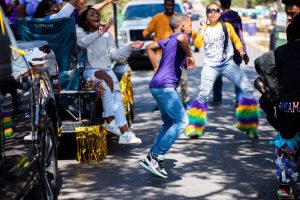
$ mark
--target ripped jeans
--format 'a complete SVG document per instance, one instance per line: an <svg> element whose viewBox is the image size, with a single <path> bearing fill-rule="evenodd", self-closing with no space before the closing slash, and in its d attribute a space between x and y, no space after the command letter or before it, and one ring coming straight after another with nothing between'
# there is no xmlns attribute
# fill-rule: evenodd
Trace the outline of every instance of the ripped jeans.
<svg viewBox="0 0 300 200"><path fill-rule="evenodd" d="M105 70L106 73L111 77L113 81L114 90L112 93L111 90L108 86L105 81L102 81L102 87L103 85L104 91L102 97L101 96L103 107L103 112L102 117L106 118L110 116L114 116L115 118L116 123L118 127L121 127L128 124L127 123L121 92L119 82L115 74L112 70ZM97 79L94 75L95 72L99 70L100 69L90 69L86 68L83 75L85 80L96 80L101 81Z"/></svg>

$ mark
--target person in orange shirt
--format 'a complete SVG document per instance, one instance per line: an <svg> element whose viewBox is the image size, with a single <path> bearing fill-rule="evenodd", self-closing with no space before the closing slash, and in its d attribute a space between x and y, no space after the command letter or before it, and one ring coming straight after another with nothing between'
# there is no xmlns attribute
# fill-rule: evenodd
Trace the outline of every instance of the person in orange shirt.
<svg viewBox="0 0 300 200"><path fill-rule="evenodd" d="M151 38L151 34L153 33L155 34L153 40L154 42L168 38L173 32L171 28L170 27L169 22L171 17L174 13L175 7L175 1L173 0L164 0L164 12L159 13L154 16L146 28L143 32L143 35L146 40ZM190 99L188 91L188 87L187 72L183 69L180 83L181 91L181 96L184 107L188 110L190 107ZM158 61L160 61L162 52L160 51L156 51L156 53ZM152 110L154 111L158 111L158 107L157 106ZM154 68L154 72L156 72L158 68Z"/></svg>

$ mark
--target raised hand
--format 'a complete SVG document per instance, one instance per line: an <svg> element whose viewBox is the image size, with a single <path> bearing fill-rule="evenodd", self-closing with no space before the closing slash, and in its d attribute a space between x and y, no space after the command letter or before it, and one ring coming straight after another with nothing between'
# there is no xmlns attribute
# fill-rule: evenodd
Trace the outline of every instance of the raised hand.
<svg viewBox="0 0 300 200"><path fill-rule="evenodd" d="M103 34L108 31L108 30L111 26L113 23L110 19L110 21L104 25L100 25L98 31L102 34Z"/></svg>
<svg viewBox="0 0 300 200"><path fill-rule="evenodd" d="M144 46L144 42L139 40L136 40L138 41L134 41L131 45L131 48L136 49L140 49Z"/></svg>
<svg viewBox="0 0 300 200"><path fill-rule="evenodd" d="M201 20L200 23L200 29L204 31L206 29L207 25L205 21L203 20Z"/></svg>

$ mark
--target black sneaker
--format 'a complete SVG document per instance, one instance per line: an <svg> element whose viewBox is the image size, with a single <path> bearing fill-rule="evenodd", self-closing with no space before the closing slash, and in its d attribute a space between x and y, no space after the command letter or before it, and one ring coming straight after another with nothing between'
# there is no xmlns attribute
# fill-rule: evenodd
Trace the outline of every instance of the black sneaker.
<svg viewBox="0 0 300 200"><path fill-rule="evenodd" d="M150 152L140 164L144 167L144 168L158 176L163 178L167 178L168 176L168 175L165 169L163 164L164 158L162 155L160 155L157 157L153 156Z"/></svg>
<svg viewBox="0 0 300 200"><path fill-rule="evenodd" d="M140 165L149 171L153 173L154 173L145 160L146 159L144 159L140 161Z"/></svg>

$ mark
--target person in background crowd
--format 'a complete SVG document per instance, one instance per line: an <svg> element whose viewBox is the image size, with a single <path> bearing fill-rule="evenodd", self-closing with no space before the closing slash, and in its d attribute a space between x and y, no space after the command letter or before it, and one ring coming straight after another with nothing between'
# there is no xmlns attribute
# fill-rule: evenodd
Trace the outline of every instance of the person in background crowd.
<svg viewBox="0 0 300 200"><path fill-rule="evenodd" d="M36 11L38 4L43 0L20 0L20 5L18 9L18 16L19 18L26 17L33 17L33 16ZM55 3L60 5L62 4L62 0L55 0Z"/></svg>
<svg viewBox="0 0 300 200"><path fill-rule="evenodd" d="M188 118L185 110L176 91L179 84L182 71L184 67L190 71L196 67L194 59L189 46L190 35L192 34L192 28L191 30L192 23L190 18L184 14L176 14L176 13L171 16L169 23L173 33L166 39L154 42L147 46L146 51L153 66L157 68L157 71L151 81L149 86L152 94L156 101L157 101L163 123L162 127L156 137L153 145L151 148L149 153L140 163L143 167L158 176L166 179L168 176L163 164L165 154L166 154L178 137L184 130L188 124ZM162 52L162 57L159 63L157 60L155 52L160 49Z"/></svg>
<svg viewBox="0 0 300 200"><path fill-rule="evenodd" d="M188 0L183 0L183 6L187 14L191 14L193 10L193 6L192 5Z"/></svg>
<svg viewBox="0 0 300 200"><path fill-rule="evenodd" d="M87 7L85 0L79 0L78 4L77 5L74 13L76 24L80 23L79 22L79 17L80 15ZM101 2L92 6L94 8L97 10L99 10L108 5L112 3L116 3L119 1L117 0L105 0Z"/></svg>
<svg viewBox="0 0 300 200"><path fill-rule="evenodd" d="M246 46L243 38L242 27L242 22L240 17L238 13L237 12L230 9L231 5L231 0L220 0L222 12L221 14L221 18L224 22L228 22L233 26L236 33L240 39L243 45L244 51L246 54ZM222 76L219 76L216 80L213 87L213 99L211 103L211 104L216 106L221 105L222 101L222 88L223 84L222 80ZM242 59L237 49L235 47L234 51L233 60L239 67L242 62ZM235 106L237 106L239 101L243 95L242 91L239 87L235 85L235 92L236 96L235 101Z"/></svg>
<svg viewBox="0 0 300 200"><path fill-rule="evenodd" d="M274 159L276 174L280 183L277 194L281 198L293 199L292 189L291 188L297 181L299 176L300 168L299 146L300 142L300 80L300 59L299 55L300 49L300 15L296 15L287 27L287 35L288 43L277 48L274 53L275 57L275 63L279 87L278 88L278 95L276 103L276 114L278 121L279 131L275 137L275 159Z"/></svg>
<svg viewBox="0 0 300 200"><path fill-rule="evenodd" d="M6 16L7 16L9 25L10 25L13 32L14 34L16 30L16 29L15 25L17 17L17 8L19 5L19 0L0 0L0 4L3 9Z"/></svg>
<svg viewBox="0 0 300 200"><path fill-rule="evenodd" d="M282 0L282 3L285 4L285 11L287 15L287 18L289 24L295 16L300 13L300 0Z"/></svg>
<svg viewBox="0 0 300 200"><path fill-rule="evenodd" d="M262 109L266 114L266 118L271 125L272 125L275 130L279 131L278 118L277 120L275 109L275 102L273 101L271 101L264 96L262 96L259 100L260 106ZM300 12L300 0L283 0L282 3L285 4L285 11L287 15L287 19L288 23L287 25L292 22L293 18L299 14Z"/></svg>
<svg viewBox="0 0 300 200"><path fill-rule="evenodd" d="M155 42L159 40L162 40L167 38L173 33L171 28L169 26L169 22L171 17L174 13L175 5L175 1L173 0L164 0L164 12L159 13L154 16L146 28L143 32L143 35L145 39L150 39L152 33L155 33L153 40ZM185 108L188 109L190 108L190 99L188 91L188 83L187 72L183 69L180 84L182 101ZM156 51L157 59L160 60L162 52L160 51ZM154 111L158 110L158 109L157 105L153 110ZM157 67L156 69L154 65L154 72L157 72Z"/></svg>
<svg viewBox="0 0 300 200"><path fill-rule="evenodd" d="M38 5L35 13L33 16L34 18L38 18L51 19L56 19L66 17L71 17L77 5L79 0L72 0L68 1L60 10L60 4L57 4L55 0L42 0Z"/></svg>
<svg viewBox="0 0 300 200"><path fill-rule="evenodd" d="M204 65L201 74L201 80L200 91L198 97L194 99L188 114L190 122L185 131L186 136L194 138L194 137L198 138L202 136L205 123L206 123L207 104L214 82L219 75L223 75L233 82L236 85L242 89L244 94L236 110L237 123L236 126L239 130L246 132L249 136L255 139L258 139L257 130L259 119L259 111L257 101L253 96L254 88L244 72L240 69L232 59L234 52L233 44L246 64L249 62L249 58L244 51L243 46L233 27L230 23L220 20L221 13L220 6L216 3L211 3L206 7L207 23L201 23L201 27L197 34L195 41L194 40L195 47L199 48L204 45Z"/></svg>
<svg viewBox="0 0 300 200"><path fill-rule="evenodd" d="M112 22L108 22L104 27L100 23L100 14L94 7L89 6L80 14L79 26L76 31L77 35L77 43L80 48L81 54L86 54L85 65L85 69L83 75L85 80L92 81L96 83L95 85L100 82L104 89L103 94L101 95L103 107L103 116L105 120L106 129L110 132L120 136L119 141L120 144L139 144L142 142L140 138L136 137L135 133L129 130L125 114L120 88L119 82L111 67L112 65L112 60L119 60L128 58L131 53L134 49L140 49L145 44L140 41L136 41L124 47L117 48L113 39L110 33L106 33Z"/></svg>

